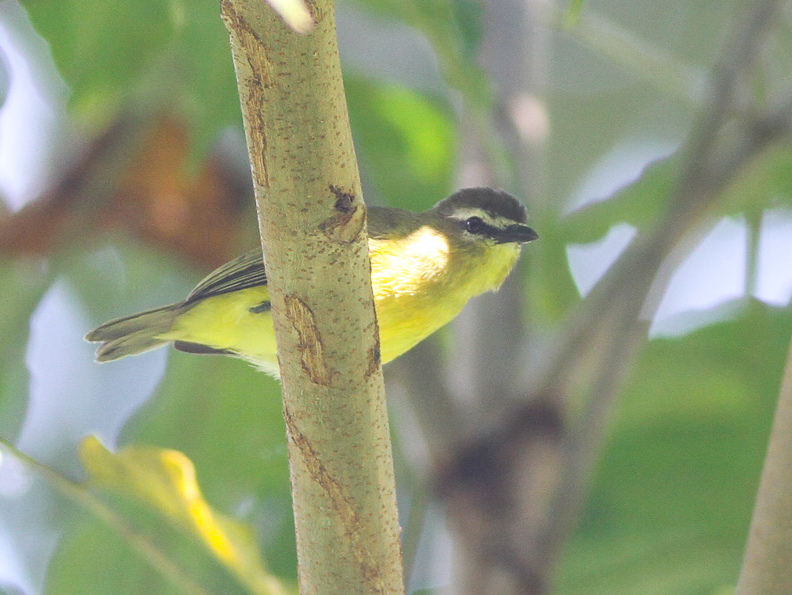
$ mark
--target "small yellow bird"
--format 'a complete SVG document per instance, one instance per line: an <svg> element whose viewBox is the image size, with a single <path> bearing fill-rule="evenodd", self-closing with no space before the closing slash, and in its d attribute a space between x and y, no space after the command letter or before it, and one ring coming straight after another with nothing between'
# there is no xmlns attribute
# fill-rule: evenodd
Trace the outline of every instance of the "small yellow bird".
<svg viewBox="0 0 792 595"><path fill-rule="evenodd" d="M525 207L509 193L488 188L468 188L457 192L423 213L414 213L394 208L372 207L368 209L369 250L375 308L379 325L382 362L387 362L402 354L455 317L471 297L498 289L514 266L519 256L521 245L539 237L528 225ZM172 342L176 349L192 353L229 355L246 359L277 378L279 372L265 267L260 250L254 250L216 269L200 282L184 301L109 321L87 334L86 340L101 343L96 352L97 361L104 362L144 352Z"/></svg>

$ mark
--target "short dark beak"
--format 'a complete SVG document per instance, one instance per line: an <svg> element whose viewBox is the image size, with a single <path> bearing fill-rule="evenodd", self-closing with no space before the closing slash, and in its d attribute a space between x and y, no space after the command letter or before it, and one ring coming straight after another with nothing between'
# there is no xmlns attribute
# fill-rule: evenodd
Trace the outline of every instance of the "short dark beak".
<svg viewBox="0 0 792 595"><path fill-rule="evenodd" d="M497 243L513 243L524 244L535 240L539 237L536 231L526 225L514 224L508 226L499 233L497 239L496 238Z"/></svg>

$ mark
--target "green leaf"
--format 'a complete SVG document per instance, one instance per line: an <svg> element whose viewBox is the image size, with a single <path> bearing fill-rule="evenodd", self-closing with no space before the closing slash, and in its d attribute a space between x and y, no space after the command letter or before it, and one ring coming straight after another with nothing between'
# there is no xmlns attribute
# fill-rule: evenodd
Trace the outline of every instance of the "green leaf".
<svg viewBox="0 0 792 595"><path fill-rule="evenodd" d="M107 111L133 90L147 72L160 57L174 30L175 23L169 3L158 0L108 0L104 2L86 2L82 0L23 0L22 4L28 12L34 27L49 43L56 66L73 92L72 101L77 112L100 108Z"/></svg>
<svg viewBox="0 0 792 595"><path fill-rule="evenodd" d="M567 253L566 232L562 221L560 226L553 221L545 220L535 225L540 237L540 241L535 242L525 248L521 261L528 263L519 265L527 270L525 285L531 297L529 302L536 312L541 312L540 320L546 324L560 323L572 307L580 302L581 296L572 277Z"/></svg>
<svg viewBox="0 0 792 595"><path fill-rule="evenodd" d="M456 142L454 126L450 108L447 104L403 87L373 81L362 77L351 76L344 78L352 126L360 158L378 190L390 205L414 211L424 210L448 194L451 184Z"/></svg>
<svg viewBox="0 0 792 595"><path fill-rule="evenodd" d="M738 319L713 325L681 338L652 340L646 347L620 399L610 439L602 455L579 529L567 550L558 585L558 594L608 593L612 595L673 593L677 595L709 593L735 582L739 569L792 329L792 312L753 301L743 302Z"/></svg>
<svg viewBox="0 0 792 595"><path fill-rule="evenodd" d="M209 568L205 557L196 557L202 564L201 569L189 568L189 575L197 578L198 589L179 588L165 580L163 576L152 571L151 566L138 555L126 541L100 522L90 519L80 519L84 522L65 530L47 569L46 595L104 595L110 593L114 595L139 595L144 592L148 595L208 595L220 592L229 595L245 595L244 591L236 587L235 582L227 579L223 581L217 580ZM190 558L184 555L185 548L175 540L165 541L161 533L152 532L160 543L167 544L167 555L180 560Z"/></svg>
<svg viewBox="0 0 792 595"><path fill-rule="evenodd" d="M566 242L587 243L600 238L614 225L624 221L644 231L660 218L668 204L678 177L679 155L672 156L648 165L638 179L612 196L586 206L572 213L563 220ZM724 189L724 197L718 204L718 216L747 212L756 212L780 204L792 205L792 149L787 145L777 145L765 151L740 171L731 184Z"/></svg>
<svg viewBox="0 0 792 595"><path fill-rule="evenodd" d="M24 419L28 402L28 389L29 375L25 360L30 318L52 281L52 273L41 268L37 262L20 260L15 262L0 263L0 286L3 290L0 294L0 336L4 338L0 344L0 436L8 438L15 436L21 427Z"/></svg>
<svg viewBox="0 0 792 595"><path fill-rule="evenodd" d="M479 3L468 0L357 0L357 3L379 14L394 17L421 31L431 43L446 81L452 87L462 92L467 100L480 109L489 107L491 99L487 77L477 61L482 28L481 21L482 9Z"/></svg>
<svg viewBox="0 0 792 595"><path fill-rule="evenodd" d="M573 27L578 21L582 12L585 0L570 0L570 3L564 19L564 22L567 27Z"/></svg>
<svg viewBox="0 0 792 595"><path fill-rule="evenodd" d="M225 357L200 357L163 348L171 353L166 373L157 392L129 421L118 442L168 446L185 453L196 466L201 482L202 494L219 509L231 511L254 527L269 567L279 576L296 578L296 552L285 430L282 415L279 385L244 362ZM102 249L75 260L69 271L69 282L76 288L90 314L86 329L109 318L182 299L207 271L192 271L181 263L135 244L122 242L113 249ZM108 550L116 548L108 543Z"/></svg>
<svg viewBox="0 0 792 595"><path fill-rule="evenodd" d="M780 205L792 206L792 148L787 143L771 146L738 172L738 175L725 190L723 215L747 212L758 213L765 209Z"/></svg>
<svg viewBox="0 0 792 595"><path fill-rule="evenodd" d="M72 111L86 123L93 126L102 125L114 118L119 110L140 104L148 107L169 104L169 108L182 113L192 125L195 154L201 157L221 128L240 121L240 111L227 32L222 23L217 2L210 0L152 0L89 2L82 0L22 0L35 28L49 44L56 65L72 92L70 100Z"/></svg>
<svg viewBox="0 0 792 595"><path fill-rule="evenodd" d="M658 220L664 211L678 172L679 160L675 155L648 165L637 180L625 187L614 195L597 202L589 204L573 212L563 220L565 241L576 243L588 243L603 237L613 225L622 222L629 223L639 230L645 230Z"/></svg>
<svg viewBox="0 0 792 595"><path fill-rule="evenodd" d="M193 165L197 166L215 141L218 131L230 125L238 125L241 129L241 112L228 35L219 14L219 3L209 0L191 1L181 0L184 21L174 43L180 54L184 71L183 90L179 95L181 102L180 107L191 125L191 148Z"/></svg>
<svg viewBox="0 0 792 595"><path fill-rule="evenodd" d="M290 489L288 460L279 384L242 361L226 357L208 357L172 352L165 378L158 392L134 418L122 435L125 443L166 444L183 452L194 462L200 475L202 491L210 501L223 510L239 510L244 519L255 526L269 566L277 575L296 578L296 550Z"/></svg>
<svg viewBox="0 0 792 595"><path fill-rule="evenodd" d="M484 7L483 3L477 0L453 0L451 4L451 9L454 15L454 20L456 24L465 57L469 60L475 61L479 55L481 43L483 35L483 25Z"/></svg>

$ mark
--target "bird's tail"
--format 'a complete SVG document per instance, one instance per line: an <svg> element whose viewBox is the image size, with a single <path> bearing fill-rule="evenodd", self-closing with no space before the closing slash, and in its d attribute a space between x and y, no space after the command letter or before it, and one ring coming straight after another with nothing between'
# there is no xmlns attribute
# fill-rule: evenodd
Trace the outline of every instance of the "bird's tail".
<svg viewBox="0 0 792 595"><path fill-rule="evenodd" d="M88 333L84 338L89 342L102 342L96 351L96 361L101 362L112 361L130 355L134 355L160 347L173 340L162 336L171 330L178 313L178 305L169 305L116 319L105 323Z"/></svg>

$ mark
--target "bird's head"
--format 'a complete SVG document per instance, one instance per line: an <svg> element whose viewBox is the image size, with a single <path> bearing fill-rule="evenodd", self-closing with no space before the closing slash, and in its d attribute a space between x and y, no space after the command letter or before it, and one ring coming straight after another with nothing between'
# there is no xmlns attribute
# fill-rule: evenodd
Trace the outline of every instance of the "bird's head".
<svg viewBox="0 0 792 595"><path fill-rule="evenodd" d="M531 227L527 226L527 212L521 202L506 192L485 187L463 189L436 204L433 210L444 222L449 236L464 245L472 247L484 247L505 244L513 244L515 248L523 244L537 239L538 235Z"/></svg>
<svg viewBox="0 0 792 595"><path fill-rule="evenodd" d="M423 213L415 213L389 208L374 208L369 211L370 252L375 290L396 295L436 295L450 302L463 303L475 295L499 288L518 260L521 245L539 238L537 233L526 224L527 216L525 208L516 198L502 191L481 187L460 190Z"/></svg>

